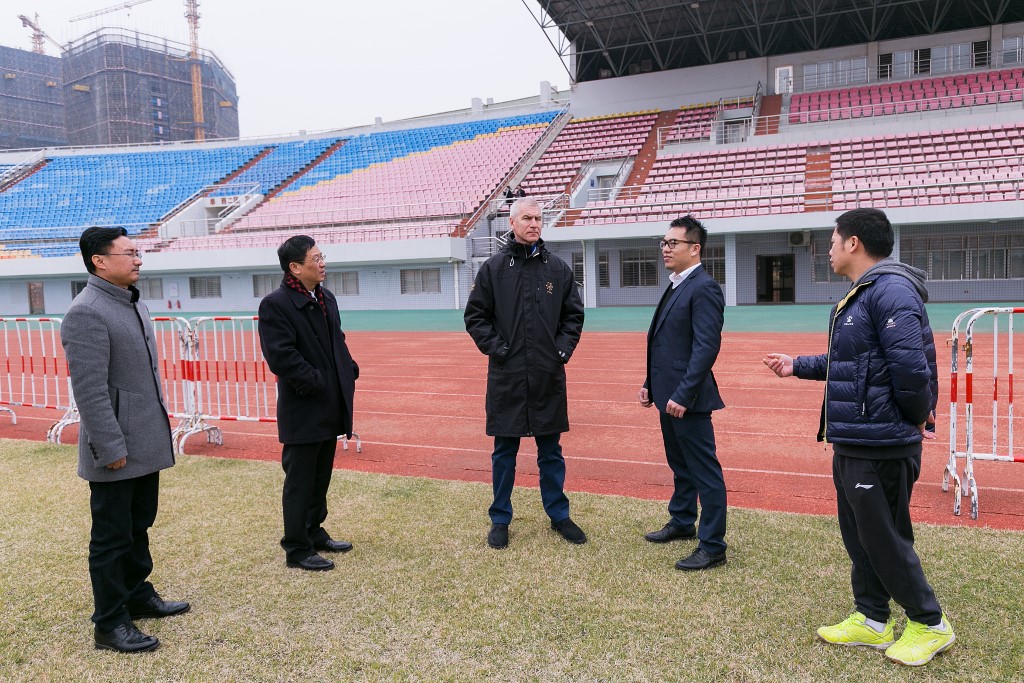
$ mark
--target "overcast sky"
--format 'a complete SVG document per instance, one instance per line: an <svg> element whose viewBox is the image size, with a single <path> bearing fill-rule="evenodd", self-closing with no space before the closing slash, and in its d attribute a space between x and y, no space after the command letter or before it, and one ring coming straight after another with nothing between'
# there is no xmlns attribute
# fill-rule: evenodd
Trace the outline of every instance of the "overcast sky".
<svg viewBox="0 0 1024 683"><path fill-rule="evenodd" d="M548 81L560 90L568 88L568 73L522 0L317 0L301 2L258 0L200 0L200 46L215 53L236 77L242 137L350 127L372 123L378 115L386 121L468 107L473 96L497 102L539 94L539 81ZM39 25L61 44L101 27L117 26L188 43L188 29L183 0L150 0L134 7L75 22L68 18L95 10L123 4L123 0L3 0L4 12L0 14L0 45L31 50L31 33L16 16L39 14ZM57 47L47 42L47 54L57 55Z"/></svg>

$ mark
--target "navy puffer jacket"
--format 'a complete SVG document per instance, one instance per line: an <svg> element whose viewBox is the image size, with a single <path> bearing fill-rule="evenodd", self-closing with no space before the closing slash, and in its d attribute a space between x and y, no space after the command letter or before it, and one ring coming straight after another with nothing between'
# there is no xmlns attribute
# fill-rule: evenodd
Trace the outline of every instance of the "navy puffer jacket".
<svg viewBox="0 0 1024 683"><path fill-rule="evenodd" d="M924 304L927 299L923 271L896 261L884 260L866 271L834 309L831 314L829 353L816 356L802 356L794 359L794 376L827 381L818 438L831 443L873 447L909 445L923 440L918 425L926 422L937 401L938 385L934 339Z"/></svg>

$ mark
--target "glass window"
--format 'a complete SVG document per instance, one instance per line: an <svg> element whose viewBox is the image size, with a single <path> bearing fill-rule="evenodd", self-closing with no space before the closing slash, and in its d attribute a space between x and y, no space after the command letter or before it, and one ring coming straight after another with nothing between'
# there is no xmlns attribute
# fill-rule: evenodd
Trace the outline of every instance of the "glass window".
<svg viewBox="0 0 1024 683"><path fill-rule="evenodd" d="M135 284L140 293L140 298L147 300L157 300L163 298L163 289L162 278L154 277L146 277L141 279Z"/></svg>
<svg viewBox="0 0 1024 683"><path fill-rule="evenodd" d="M598 254L598 283L599 287L604 288L610 287L609 258L609 253L605 251Z"/></svg>
<svg viewBox="0 0 1024 683"><path fill-rule="evenodd" d="M277 288L281 280L281 276L274 274L260 274L252 276L253 292L253 297L262 299Z"/></svg>
<svg viewBox="0 0 1024 683"><path fill-rule="evenodd" d="M87 281L71 281L71 290L72 298L74 298L83 291L87 284Z"/></svg>
<svg viewBox="0 0 1024 683"><path fill-rule="evenodd" d="M401 284L401 294L440 293L440 268L429 268L427 269L403 269L400 272Z"/></svg>
<svg viewBox="0 0 1024 683"><path fill-rule="evenodd" d="M647 249L626 249L621 252L620 274L622 287L647 287L659 285L658 274L658 268L661 264L660 254L658 248L649 248Z"/></svg>
<svg viewBox="0 0 1024 683"><path fill-rule="evenodd" d="M1024 37L1018 36L1017 37L1003 38L1002 45L1002 64L1007 65L1021 64L1024 60Z"/></svg>
<svg viewBox="0 0 1024 683"><path fill-rule="evenodd" d="M189 278L190 295L192 299L211 298L221 298L221 280L220 276L195 276Z"/></svg>
<svg viewBox="0 0 1024 683"><path fill-rule="evenodd" d="M328 273L325 280L325 286L337 296L357 296L359 293L359 275L358 271L344 271L340 272Z"/></svg>
<svg viewBox="0 0 1024 683"><path fill-rule="evenodd" d="M724 244L717 244L705 243L706 250L702 253L702 263L705 269L720 285L724 285L726 280L725 275L725 253Z"/></svg>

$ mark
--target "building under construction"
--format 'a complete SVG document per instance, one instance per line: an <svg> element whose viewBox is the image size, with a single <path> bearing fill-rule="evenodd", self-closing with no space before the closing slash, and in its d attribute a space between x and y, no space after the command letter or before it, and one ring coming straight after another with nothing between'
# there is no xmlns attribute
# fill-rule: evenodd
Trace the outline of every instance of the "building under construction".
<svg viewBox="0 0 1024 683"><path fill-rule="evenodd" d="M197 61L193 62L189 45L122 29L105 28L90 33L68 44L60 58L0 46L0 67L4 77L0 89L0 148L25 148L64 145L140 144L144 143L200 139L235 138L239 135L237 96L233 76L214 54L200 49ZM197 123L193 113L193 80L192 65L198 63L202 86L203 115Z"/></svg>
<svg viewBox="0 0 1024 683"><path fill-rule="evenodd" d="M31 148L66 145L68 141L65 120L62 66L60 58L12 48L0 46L0 148Z"/></svg>
<svg viewBox="0 0 1024 683"><path fill-rule="evenodd" d="M193 112L191 61L189 46L157 37L119 29L105 28L88 34L70 44L62 57L67 138L71 145L135 144L140 143L196 139ZM202 80L204 138L235 138L239 135L237 98L233 76L214 54L200 50L199 58Z"/></svg>

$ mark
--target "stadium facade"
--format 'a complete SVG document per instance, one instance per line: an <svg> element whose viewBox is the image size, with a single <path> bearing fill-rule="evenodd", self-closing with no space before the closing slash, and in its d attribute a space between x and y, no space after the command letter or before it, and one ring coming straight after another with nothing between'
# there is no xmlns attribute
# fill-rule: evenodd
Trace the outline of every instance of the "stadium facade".
<svg viewBox="0 0 1024 683"><path fill-rule="evenodd" d="M838 214L859 205L886 209L897 232L895 257L928 271L932 302L1023 301L1024 290L1024 23L1009 23L622 76L577 83L567 95L542 87L539 97L507 107L478 103L464 111L313 136L254 141L170 145L159 151L186 155L172 163L212 163L210 177L191 180L186 196L129 219L121 218L146 251L141 286L153 312L251 311L281 277L274 248L292 233L313 234L328 258L329 282L344 310L462 308L477 269L509 229L501 190L520 184L546 202L545 241L574 268L588 307L654 305L668 280L655 242L673 215L692 211L710 227L704 263L725 289L728 305L835 302L849 287L828 268L828 240ZM61 314L85 280L73 238L86 224L80 219L47 223L22 211L28 202L94 201L94 189L76 188L73 200L46 189L46 174L78 153L50 151L47 160L18 169L28 154L0 153L0 164L15 168L0 186L0 211L25 217L0 225L0 244L17 257L0 260L0 314ZM145 147L95 149L101 165L129 168ZM97 223L114 221L96 212Z"/></svg>

